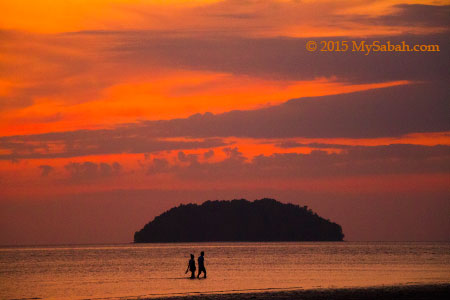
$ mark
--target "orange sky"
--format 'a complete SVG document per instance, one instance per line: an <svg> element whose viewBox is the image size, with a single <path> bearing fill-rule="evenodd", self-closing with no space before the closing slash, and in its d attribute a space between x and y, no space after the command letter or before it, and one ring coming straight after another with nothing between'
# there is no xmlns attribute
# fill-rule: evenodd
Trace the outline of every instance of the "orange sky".
<svg viewBox="0 0 450 300"><path fill-rule="evenodd" d="M448 35L448 24L440 23L440 10L450 5L450 1L362 0L336 1L329 0L309 1L272 0L268 1L201 0L189 1L93 0L43 1L19 0L0 2L0 156L0 197L7 203L42 196L56 199L61 195L107 191L116 189L135 190L153 189L170 190L236 189L252 191L261 188L285 190L361 193L408 193L409 183L422 192L433 190L448 193L449 175L436 161L448 162L439 147L450 146L449 128L438 124L430 129L416 128L409 118L390 125L401 129L399 134L360 137L346 131L343 135L314 136L314 126L308 136L288 136L270 137L270 128L259 136L250 134L237 137L218 133L223 125L213 125L209 135L191 133L176 135L180 128L170 127L163 135L143 137L138 133L126 133L150 121L197 120L189 116L208 113L219 124L231 111L240 110L244 113L275 107L285 108L285 101L311 96L320 105L322 97L360 92L370 93L394 87L407 89L429 84L441 85L442 64L427 70L435 61L431 53L406 63L398 59L398 74L381 70L397 63L390 58L380 63L379 57L364 59L345 53L307 53L302 40L378 38L382 40ZM242 178L224 175L223 180L197 177L216 172L215 168L243 173ZM433 116L440 110L428 111L412 100L405 110ZM313 169L322 162L333 174L327 176ZM397 147L405 147L405 157L415 157L405 162L395 153ZM111 140L111 148L102 138L110 136L102 129L108 129L119 142ZM292 163L304 164L305 174L290 169ZM376 168L378 160L381 166L394 165L393 169L385 172ZM267 171L267 175L253 176L253 169ZM38 135L47 134L62 133L55 138ZM325 62L317 70L310 64ZM355 165L346 157L355 154ZM396 103L397 98L385 99L387 103ZM327 117L322 116L319 122L327 123ZM270 177L270 167L278 176ZM364 109L363 96L358 106ZM381 121L377 125L386 132ZM336 62L337 68L328 67ZM130 149L122 146L129 143Z"/></svg>
<svg viewBox="0 0 450 300"><path fill-rule="evenodd" d="M121 62L108 60L99 54L105 51L105 47L115 43L114 37L103 37L99 40L92 37L72 37L54 35L59 33L83 31L105 31L152 30L175 32L184 32L188 35L209 34L204 30L213 32L233 29L232 34L242 34L234 28L249 30L241 33L245 36L331 36L335 35L370 36L385 34L391 30L379 25L364 25L347 27L348 21L342 21L342 26L327 20L326 16L379 15L393 11L393 5L406 3L443 4L447 1L377 1L369 4L365 1L343 1L337 5L335 1L304 1L298 4L287 1L256 1L242 6L233 1L141 1L125 0L105 1L101 0L42 1L21 0L17 1L4 1L0 4L1 18L0 28L16 32L2 36L1 61L9 71L0 78L0 95L6 100L7 108L0 111L0 135L10 135L104 127L112 124L132 122L138 119L163 119L185 117L198 112L211 112L216 113L237 109L250 109L278 103L293 98L334 94L407 83L403 80L364 84L345 82L336 77L321 77L306 81L276 80L236 74L169 68L160 63L144 70ZM208 13L215 14L250 14L256 15L248 20L232 19L237 24L229 24L229 20L208 17ZM392 30L397 34L416 30L434 32L443 30L439 26L408 28L396 26ZM91 64L87 70L80 69L76 62ZM33 105L17 103L23 97ZM24 91L31 90L25 97L20 93ZM55 80L58 91L52 90ZM322 19L319 26L313 22Z"/></svg>
<svg viewBox="0 0 450 300"><path fill-rule="evenodd" d="M2 20L0 24L1 28L44 33L55 33L88 30L178 30L182 32L192 30L215 30L219 28L238 28L249 34L268 35L308 36L308 32L312 32L313 36L333 36L336 31L347 34L375 34L408 30L407 28L395 29L388 26L381 26L349 29L335 28L331 22L317 30L315 22L323 23L328 20L319 20L335 13L342 15L353 14L361 14L375 16L391 11L393 6L397 4L424 4L443 5L449 2L444 0L384 0L367 2L363 0L354 0L337 2L332 0L306 1L299 2L286 0L270 1L253 1L243 5L236 1L204 0L185 1L181 0L81 0L54 1L50 0L36 2L31 0L19 0L15 1L3 1L0 5ZM206 12L223 13L262 13L259 17L252 21L235 19L232 23L219 17L215 18L209 18Z"/></svg>

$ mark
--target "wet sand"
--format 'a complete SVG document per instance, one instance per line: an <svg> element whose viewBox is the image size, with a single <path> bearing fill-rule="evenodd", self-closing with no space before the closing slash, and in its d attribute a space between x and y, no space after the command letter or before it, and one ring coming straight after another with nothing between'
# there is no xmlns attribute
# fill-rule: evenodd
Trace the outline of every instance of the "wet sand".
<svg viewBox="0 0 450 300"><path fill-rule="evenodd" d="M240 299L245 300L274 300L303 299L307 300L332 299L342 300L383 299L450 299L450 283L448 284L418 285L384 286L358 288L320 289L302 290L277 291L245 293L203 294L189 295L156 298L162 300L173 300L177 299L186 300L236 300ZM148 298L154 300L155 298Z"/></svg>

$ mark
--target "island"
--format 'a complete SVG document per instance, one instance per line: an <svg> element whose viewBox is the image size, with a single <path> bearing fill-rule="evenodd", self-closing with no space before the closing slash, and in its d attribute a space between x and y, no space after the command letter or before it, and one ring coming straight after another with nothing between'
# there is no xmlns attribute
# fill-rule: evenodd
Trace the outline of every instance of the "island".
<svg viewBox="0 0 450 300"><path fill-rule="evenodd" d="M285 204L272 199L265 198L251 202L244 199L228 201L207 201L200 205L194 204L180 205L171 209L156 217L139 231L134 234L134 243L156 243L189 242L240 241L342 241L344 237L341 226L319 216L306 206L302 206L291 204Z"/></svg>

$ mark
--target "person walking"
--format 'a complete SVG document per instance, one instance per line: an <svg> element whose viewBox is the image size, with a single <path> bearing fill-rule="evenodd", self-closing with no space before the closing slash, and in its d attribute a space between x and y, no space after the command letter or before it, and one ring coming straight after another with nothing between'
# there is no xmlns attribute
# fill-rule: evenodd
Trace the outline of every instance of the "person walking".
<svg viewBox="0 0 450 300"><path fill-rule="evenodd" d="M199 270L197 278L200 278L200 275L203 271L204 275L204 278L206 278L206 270L204 264L204 251L202 251L200 256L198 258L198 264Z"/></svg>
<svg viewBox="0 0 450 300"><path fill-rule="evenodd" d="M188 263L188 265L185 274L189 273L187 272L190 271L191 273L191 279L195 279L195 270L196 272L195 258L193 254L190 254L190 258L191 257Z"/></svg>

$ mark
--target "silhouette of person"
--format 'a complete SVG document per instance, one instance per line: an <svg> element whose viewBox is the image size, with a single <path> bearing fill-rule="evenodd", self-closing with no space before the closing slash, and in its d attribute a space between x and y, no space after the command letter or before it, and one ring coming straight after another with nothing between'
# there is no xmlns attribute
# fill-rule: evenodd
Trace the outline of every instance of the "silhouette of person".
<svg viewBox="0 0 450 300"><path fill-rule="evenodd" d="M190 258L191 257L188 263L188 265L185 274L189 271L191 272L191 277L189 278L194 279L195 277L196 266L195 263L195 258L193 254L190 254Z"/></svg>
<svg viewBox="0 0 450 300"><path fill-rule="evenodd" d="M202 251L200 256L198 258L198 264L199 270L197 278L200 278L200 275L203 271L204 275L204 278L206 278L206 270L204 264L204 251Z"/></svg>

